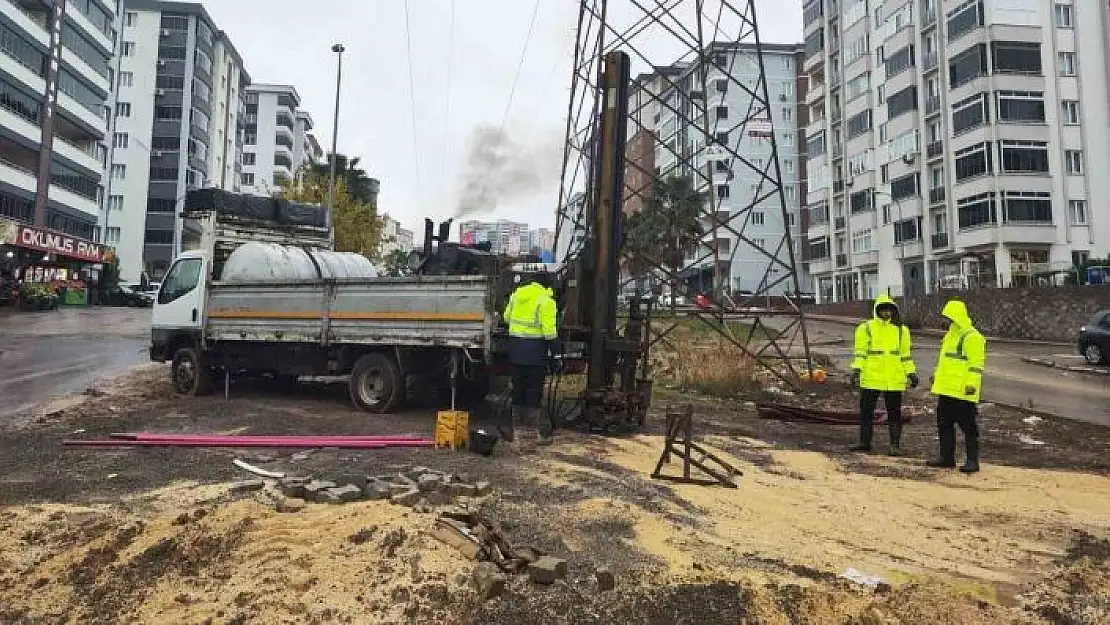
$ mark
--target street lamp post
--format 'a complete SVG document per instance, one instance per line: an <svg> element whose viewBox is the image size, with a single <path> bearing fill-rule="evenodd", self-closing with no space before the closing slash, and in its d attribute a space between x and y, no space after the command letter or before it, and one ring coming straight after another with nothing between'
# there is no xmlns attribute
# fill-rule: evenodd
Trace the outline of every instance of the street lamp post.
<svg viewBox="0 0 1110 625"><path fill-rule="evenodd" d="M331 50L337 54L336 90L334 111L332 145L329 180L328 201L326 216L326 223L329 233L329 245L334 250L335 243L333 214L335 209L336 197L337 146L340 103L340 95L342 71L342 57L345 47L337 43L332 46Z"/></svg>

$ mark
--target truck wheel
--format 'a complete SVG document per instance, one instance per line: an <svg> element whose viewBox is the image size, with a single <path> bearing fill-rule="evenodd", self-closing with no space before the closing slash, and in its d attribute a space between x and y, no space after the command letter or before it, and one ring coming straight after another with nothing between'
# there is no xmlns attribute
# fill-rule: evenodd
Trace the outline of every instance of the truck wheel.
<svg viewBox="0 0 1110 625"><path fill-rule="evenodd" d="M176 392L183 395L192 396L204 395L210 392L212 383L210 372L203 363L198 350L190 347L185 347L177 350L172 360L171 373L174 387Z"/></svg>
<svg viewBox="0 0 1110 625"><path fill-rule="evenodd" d="M372 413L380 414L389 412L396 408L403 397L404 391L403 377L394 359L383 353L369 353L358 359L353 368L349 385L351 399L358 406Z"/></svg>

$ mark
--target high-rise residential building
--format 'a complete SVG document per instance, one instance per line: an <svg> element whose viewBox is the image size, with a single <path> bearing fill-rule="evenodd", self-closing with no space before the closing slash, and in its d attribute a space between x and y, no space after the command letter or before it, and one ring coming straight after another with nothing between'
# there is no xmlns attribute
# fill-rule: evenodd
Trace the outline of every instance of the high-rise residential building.
<svg viewBox="0 0 1110 625"><path fill-rule="evenodd" d="M296 116L296 130L294 134L294 148L293 152L294 176L306 167L319 162L322 152L319 145L311 133L314 127L314 121L307 111L298 110Z"/></svg>
<svg viewBox="0 0 1110 625"><path fill-rule="evenodd" d="M413 251L414 241L414 236L413 232L402 227L399 221L394 219L388 215L383 215L382 246L381 254L383 257L391 253L396 250L406 253Z"/></svg>
<svg viewBox="0 0 1110 625"><path fill-rule="evenodd" d="M109 175L105 183L106 207L103 222L104 240L117 248L122 279L136 282L144 272L153 279L160 279L181 247L183 222L179 216L185 194L190 189L209 187L238 190L237 169L244 89L250 80L236 49L200 4L151 0L128 0L124 11L116 81L119 86L113 112Z"/></svg>
<svg viewBox="0 0 1110 625"><path fill-rule="evenodd" d="M801 44L762 44L762 66L767 85L769 111L754 111L751 92L759 93L760 60L753 43L713 43L707 51L706 87L701 86L700 69L693 62L684 62L638 78L632 90L630 109L636 131L629 146L634 170L652 171L664 179L672 176L693 178L699 189L714 195L719 218L755 244L742 241L722 227L716 232L719 267L714 268L712 219L702 219L708 233L699 249L689 251L683 272L698 289L711 287L715 270L721 274L721 283L734 292L793 292L794 284L768 259L771 254L788 265L790 249L784 245L777 251L788 229L799 234L802 183L798 139L797 91L801 69L798 64ZM787 211L784 219L781 198L754 174L753 167L775 176L771 137L777 145L783 195ZM656 136L654 155L648 160L640 143ZM642 203L626 194L625 211L636 210ZM752 168L732 162L731 150L750 163ZM802 291L806 291L809 280L798 262ZM703 172L712 165L713 176L711 186ZM706 117L713 132L708 138L703 131ZM795 239L795 258L800 258L801 244ZM702 107L709 107L704 117Z"/></svg>
<svg viewBox="0 0 1110 625"><path fill-rule="evenodd" d="M0 3L0 217L17 229L21 238L40 238L40 243L28 245L35 249L47 248L69 256L77 238L86 251L97 234L108 128L105 109L116 78L112 64L118 39L119 18L114 1L76 0L65 3L43 0L7 0ZM44 228L68 236L43 246ZM8 250L4 258L14 258L16 250Z"/></svg>
<svg viewBox="0 0 1110 625"><path fill-rule="evenodd" d="M587 230L585 205L586 195L581 192L576 192L568 198L566 207L559 211L556 220L556 230L553 245L555 262L566 262L578 256L582 251Z"/></svg>
<svg viewBox="0 0 1110 625"><path fill-rule="evenodd" d="M549 255L553 256L554 250L555 235L554 230L547 228L537 228L529 231L529 252Z"/></svg>
<svg viewBox="0 0 1110 625"><path fill-rule="evenodd" d="M242 181L244 192L262 195L270 195L279 190L284 181L292 180L302 167L310 161L313 145L307 137L314 126L309 113L299 110L300 97L295 88L287 85L263 84L252 84L247 89L246 103L247 124L245 128Z"/></svg>
<svg viewBox="0 0 1110 625"><path fill-rule="evenodd" d="M495 253L515 255L528 253L530 245L529 228L527 224L502 219L492 222L469 221L459 222L459 241L464 244L479 244L489 242L491 246L491 251Z"/></svg>
<svg viewBox="0 0 1110 625"><path fill-rule="evenodd" d="M812 81L804 99L811 112L808 140L809 269L816 278L818 296L825 301L861 300L889 290L895 295L933 292L939 288L1000 287L1048 282L1088 259L1110 253L1110 216L1096 207L1110 192L1110 107L1108 103L1107 5L1097 0L914 0L903 3L812 0L804 6L805 69Z"/></svg>

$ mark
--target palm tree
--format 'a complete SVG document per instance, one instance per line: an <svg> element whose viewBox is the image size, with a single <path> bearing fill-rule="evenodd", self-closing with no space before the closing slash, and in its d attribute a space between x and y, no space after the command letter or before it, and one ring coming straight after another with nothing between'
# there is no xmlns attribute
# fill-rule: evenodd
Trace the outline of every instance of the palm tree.
<svg viewBox="0 0 1110 625"><path fill-rule="evenodd" d="M376 208L379 183L376 179L369 176L365 170L359 167L360 157L349 158L342 154L335 155L336 163L336 180L343 180L350 196L356 200ZM322 176L326 179L330 176L330 167L332 155L329 155L327 163L316 163L311 166L313 172Z"/></svg>
<svg viewBox="0 0 1110 625"><path fill-rule="evenodd" d="M672 177L654 181L652 196L642 210L627 217L625 221L625 249L632 257L633 270L639 272L658 262L675 272L681 268L686 250L700 242L706 231L701 220L708 197L708 193L696 191L691 177Z"/></svg>

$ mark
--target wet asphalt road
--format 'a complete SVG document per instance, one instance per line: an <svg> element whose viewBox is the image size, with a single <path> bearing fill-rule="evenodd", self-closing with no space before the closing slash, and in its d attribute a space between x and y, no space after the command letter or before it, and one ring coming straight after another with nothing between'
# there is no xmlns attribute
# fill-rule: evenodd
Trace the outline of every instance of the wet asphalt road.
<svg viewBox="0 0 1110 625"><path fill-rule="evenodd" d="M20 312L0 307L0 423L30 411L35 407L59 396L82 391L100 381L120 375L135 365L147 362L151 309L89 307L85 308L64 308L56 311L36 312Z"/></svg>
<svg viewBox="0 0 1110 625"><path fill-rule="evenodd" d="M1041 412L1082 421L1110 425L1110 375L1096 375L1064 371L1024 362L1023 357L1048 358L1060 364L1082 365L1083 361L1074 348L1026 343L997 343L988 343L986 372L984 381L983 401L1029 408ZM848 369L852 356L853 326L822 321L806 320L812 343L841 338L844 343L814 347L815 351L830 355L839 367ZM923 386L928 384L938 358L939 338L915 335L913 344L915 360Z"/></svg>

